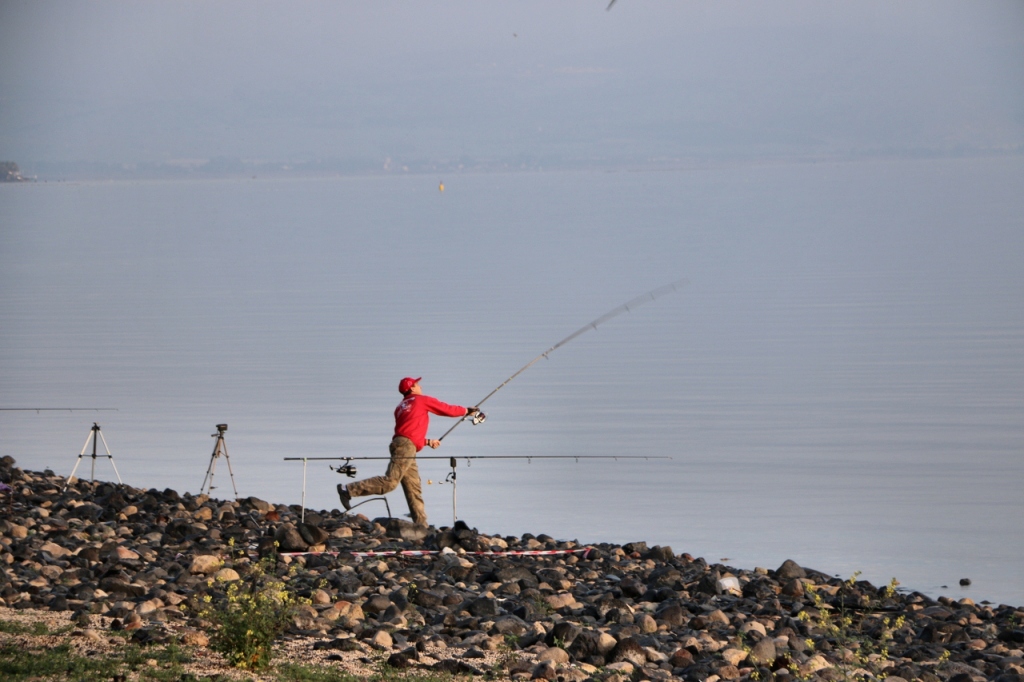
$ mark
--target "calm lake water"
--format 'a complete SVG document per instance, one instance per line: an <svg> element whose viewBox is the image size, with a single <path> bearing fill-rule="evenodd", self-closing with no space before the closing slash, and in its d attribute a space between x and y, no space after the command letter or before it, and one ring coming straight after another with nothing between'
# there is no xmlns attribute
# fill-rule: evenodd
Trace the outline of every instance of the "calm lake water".
<svg viewBox="0 0 1024 682"><path fill-rule="evenodd" d="M895 576L908 590L1024 605L1024 159L735 165L660 172L599 172L123 183L42 183L0 187L0 407L117 407L118 412L0 412L0 451L27 467L69 474L94 420L100 423L122 477L130 485L198 492L212 454L214 425L228 422L227 442L239 494L299 504L304 468L284 457L386 456L400 377L422 375L425 391L448 402L472 405L533 357L584 324L636 295L682 277L690 284L582 335L515 379L486 404L487 423L459 426L437 455L665 455L672 460L502 460L459 464L458 516L486 533L540 533L587 542L644 540L740 567L777 567L785 558L844 578L855 571L879 585ZM453 519L446 461L422 463L428 513L438 526ZM337 475L323 462L310 462L306 502L311 509L335 508ZM232 496L224 462L215 475L218 496ZM361 462L360 477L382 472L384 462ZM396 514L408 511L398 490L389 497ZM97 477L114 478L107 460L98 461ZM434 418L434 438L452 422Z"/></svg>

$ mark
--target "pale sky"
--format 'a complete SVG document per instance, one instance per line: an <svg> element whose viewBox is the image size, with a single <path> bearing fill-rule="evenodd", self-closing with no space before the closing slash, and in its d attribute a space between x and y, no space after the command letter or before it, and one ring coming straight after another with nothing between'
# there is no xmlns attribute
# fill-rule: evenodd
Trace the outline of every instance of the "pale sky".
<svg viewBox="0 0 1024 682"><path fill-rule="evenodd" d="M676 159L1021 153L1024 149L1024 3L1014 0L947 2L915 0L828 3L790 0L770 3L621 0L608 12L605 0L551 2L66 2L3 0L0 4L0 156L24 165L87 161L126 164L222 158L307 162L321 160L373 167L431 164L560 166L637 164Z"/></svg>

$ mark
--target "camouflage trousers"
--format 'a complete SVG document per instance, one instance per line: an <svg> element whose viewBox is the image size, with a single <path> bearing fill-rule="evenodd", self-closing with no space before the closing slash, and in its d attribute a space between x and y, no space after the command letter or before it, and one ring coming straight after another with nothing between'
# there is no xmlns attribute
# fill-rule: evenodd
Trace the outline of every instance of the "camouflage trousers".
<svg viewBox="0 0 1024 682"><path fill-rule="evenodd" d="M347 488L352 497L388 494L401 483L413 522L423 526L427 526L427 517L422 496L422 488L416 458L416 448L410 439L396 435L389 446L391 459L384 475L373 477L349 484Z"/></svg>

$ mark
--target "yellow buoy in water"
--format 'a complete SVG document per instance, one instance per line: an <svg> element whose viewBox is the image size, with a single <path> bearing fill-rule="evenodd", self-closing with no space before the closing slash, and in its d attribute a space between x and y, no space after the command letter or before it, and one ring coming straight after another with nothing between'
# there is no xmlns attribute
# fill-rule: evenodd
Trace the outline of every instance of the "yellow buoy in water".
<svg viewBox="0 0 1024 682"><path fill-rule="evenodd" d="M443 181L442 180L439 184L439 192L443 193L445 188L444 185Z"/></svg>

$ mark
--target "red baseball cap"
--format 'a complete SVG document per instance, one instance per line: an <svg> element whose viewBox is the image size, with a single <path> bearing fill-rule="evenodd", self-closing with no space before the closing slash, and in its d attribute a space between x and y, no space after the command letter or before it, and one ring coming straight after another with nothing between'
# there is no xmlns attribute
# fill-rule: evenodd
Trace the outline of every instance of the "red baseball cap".
<svg viewBox="0 0 1024 682"><path fill-rule="evenodd" d="M407 393L414 385L418 384L422 377L416 378L406 377L401 380L399 384L399 390L403 395Z"/></svg>

